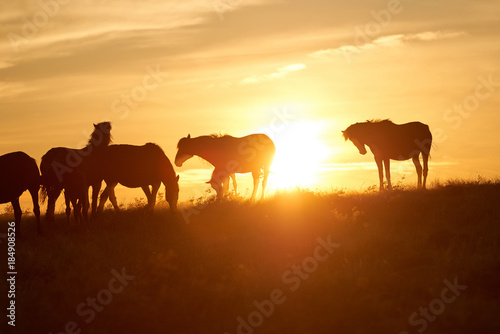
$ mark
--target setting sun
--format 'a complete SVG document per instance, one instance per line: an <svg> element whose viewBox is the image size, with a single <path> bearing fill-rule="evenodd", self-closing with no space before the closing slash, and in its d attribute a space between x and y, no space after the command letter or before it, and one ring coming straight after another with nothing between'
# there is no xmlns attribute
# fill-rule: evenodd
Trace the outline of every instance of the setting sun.
<svg viewBox="0 0 500 334"><path fill-rule="evenodd" d="M277 152L271 169L272 175L272 184L276 188L287 188L299 186L310 186L317 182L316 175L322 162L328 158L330 151L321 138L323 127L319 121L301 121L289 124L281 132L275 133L272 137L277 149Z"/></svg>

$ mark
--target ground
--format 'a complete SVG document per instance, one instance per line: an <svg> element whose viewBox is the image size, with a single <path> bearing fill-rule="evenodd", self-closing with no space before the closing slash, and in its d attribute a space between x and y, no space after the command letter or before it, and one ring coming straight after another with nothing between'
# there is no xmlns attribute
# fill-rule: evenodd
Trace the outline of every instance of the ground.
<svg viewBox="0 0 500 334"><path fill-rule="evenodd" d="M173 217L165 206L158 207L153 217L147 216L142 208L130 208L118 214L110 209L88 227L71 221L68 226L63 215L59 215L54 223L46 223L42 218L43 236L37 236L33 217L23 218L23 235L16 240L16 333L330 333L492 333L500 331L499 313L500 235L500 182L483 180L476 182L456 181L439 184L428 190L401 189L390 192L352 192L316 193L306 190L285 191L257 203L234 197L218 202L206 198L183 204L179 215ZM0 219L1 233L7 233L7 222L13 218L5 213ZM1 238L1 253L6 254L6 238Z"/></svg>

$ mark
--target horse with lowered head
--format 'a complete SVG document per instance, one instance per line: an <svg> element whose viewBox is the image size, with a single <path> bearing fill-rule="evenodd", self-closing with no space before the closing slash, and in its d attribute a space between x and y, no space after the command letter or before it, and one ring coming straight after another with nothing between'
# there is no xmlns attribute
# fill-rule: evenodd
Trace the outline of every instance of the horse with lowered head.
<svg viewBox="0 0 500 334"><path fill-rule="evenodd" d="M111 122L102 122L98 124L94 124L94 130L91 135L87 145L81 149L75 149L63 147L58 147L50 149L42 158L40 168L42 175L42 198L48 197L48 203L46 217L47 220L54 220L55 203L61 192L64 188L69 193L67 194L75 200L80 202L85 217L88 210L88 188L92 185L92 214L96 213L97 203L97 198L101 187L102 179L100 163L96 156L96 153L111 143Z"/></svg>
<svg viewBox="0 0 500 334"><path fill-rule="evenodd" d="M20 207L19 198L24 191L28 190L31 195L34 207L33 211L35 215L37 224L37 231L41 234L40 217L40 212L38 200L38 193L40 186L40 173L35 160L23 152L14 152L0 156L0 203L4 203L11 202L14 212L16 228L16 232L20 235L20 228L22 212Z"/></svg>
<svg viewBox="0 0 500 334"><path fill-rule="evenodd" d="M165 187L165 198L170 206L170 210L173 214L177 212L177 207L179 188L178 184L179 176L176 174L170 161L158 144L148 143L142 146L124 145L110 145L98 153L98 158L101 163L103 180L106 182L106 187L101 195L99 204L98 213L102 210L107 199L109 198L115 209L119 210L114 191L114 189L118 183L130 188L136 188L141 187L147 196L148 204L148 209L153 212L156 201L156 196L162 182Z"/></svg>
<svg viewBox="0 0 500 334"><path fill-rule="evenodd" d="M350 139L358 149L359 153L363 155L367 153L365 145L369 147L373 154L379 171L380 190L383 191L383 163L388 184L388 188L392 190L390 175L390 159L397 160L405 160L412 159L416 169L418 177L418 187L426 188L426 183L428 172L428 160L432 143L432 136L430 131L428 125L418 122L412 122L404 124L395 124L389 120L374 120L365 122L353 124L343 131L343 136L346 141ZM420 154L422 155L423 167L420 163ZM422 181L422 173L423 175L423 184Z"/></svg>
<svg viewBox="0 0 500 334"><path fill-rule="evenodd" d="M189 135L179 140L177 147L178 149L175 160L175 164L179 167L187 160L196 155L211 163L215 168L210 182L215 189L221 189L218 193L219 198L223 196L227 191L230 176L235 173L252 173L254 184L251 199L255 198L261 175L263 172L262 190L262 194L261 198L263 198L271 165L275 155L276 149L272 140L266 134L254 134L239 138L227 135L222 136L212 135L193 138Z"/></svg>

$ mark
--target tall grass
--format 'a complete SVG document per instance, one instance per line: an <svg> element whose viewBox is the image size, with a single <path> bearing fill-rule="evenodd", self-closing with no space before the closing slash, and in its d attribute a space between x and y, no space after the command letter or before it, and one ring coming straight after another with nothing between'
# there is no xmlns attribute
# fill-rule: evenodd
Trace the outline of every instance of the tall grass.
<svg viewBox="0 0 500 334"><path fill-rule="evenodd" d="M498 278L500 273L500 208L500 182L484 180L470 181L456 180L434 184L432 189L425 191L402 189L384 193L339 191L332 193L320 193L303 190L280 192L262 202L252 203L237 197L218 202L206 197L182 205L181 210L198 209L186 224L181 215L174 217L161 206L151 218L140 208L129 208L118 214L110 210L87 228L72 221L68 226L63 215L58 216L55 223L43 224L44 236L37 237L32 217L23 221L23 237L17 241L17 333L60 333L69 321L74 321L84 333L222 333L384 333L417 332L424 326L411 324L408 317L441 297L446 280L467 286L435 319L426 321L425 333L492 333L500 331ZM75 311L78 306L107 287L116 269L134 277L120 293L113 294L112 301L88 323ZM320 241L329 239L339 246L330 254L321 249L320 254L327 259L312 261ZM268 317L255 305L272 299L273 292L281 291L281 303L274 305ZM12 218L3 216L1 233L6 230L4 222Z"/></svg>

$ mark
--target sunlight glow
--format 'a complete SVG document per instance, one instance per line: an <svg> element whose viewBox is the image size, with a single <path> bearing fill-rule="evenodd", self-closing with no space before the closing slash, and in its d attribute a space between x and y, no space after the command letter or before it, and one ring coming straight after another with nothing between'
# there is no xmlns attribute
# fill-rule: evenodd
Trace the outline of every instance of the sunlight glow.
<svg viewBox="0 0 500 334"><path fill-rule="evenodd" d="M317 182L317 173L321 170L321 165L328 157L330 153L330 149L324 144L321 138L323 127L320 121L300 121L289 124L281 131L270 135L276 146L277 152L271 170L272 174L271 188L287 188L299 186L304 187L311 186Z"/></svg>

